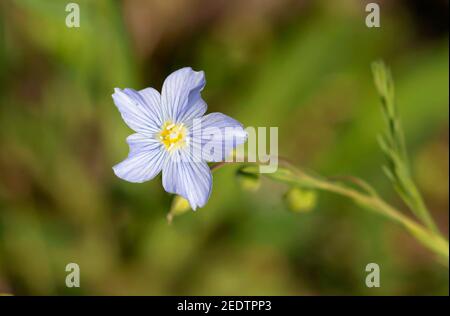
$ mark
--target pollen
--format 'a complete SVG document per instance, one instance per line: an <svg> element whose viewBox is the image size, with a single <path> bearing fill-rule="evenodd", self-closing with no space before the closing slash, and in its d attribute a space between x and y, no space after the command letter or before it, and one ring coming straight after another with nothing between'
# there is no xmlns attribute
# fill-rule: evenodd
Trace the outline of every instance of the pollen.
<svg viewBox="0 0 450 316"><path fill-rule="evenodd" d="M164 145L168 151L178 148L186 146L186 127L181 123L176 124L169 121L164 123L159 134L159 139Z"/></svg>

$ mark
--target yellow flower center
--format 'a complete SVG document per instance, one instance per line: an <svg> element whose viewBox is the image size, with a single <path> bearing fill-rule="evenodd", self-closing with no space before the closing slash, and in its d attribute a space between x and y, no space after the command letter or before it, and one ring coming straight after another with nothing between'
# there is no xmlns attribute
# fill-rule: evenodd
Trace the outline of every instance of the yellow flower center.
<svg viewBox="0 0 450 316"><path fill-rule="evenodd" d="M159 139L165 146L168 151L185 146L186 144L186 129L182 123L176 124L169 121L163 124L162 128L159 134Z"/></svg>

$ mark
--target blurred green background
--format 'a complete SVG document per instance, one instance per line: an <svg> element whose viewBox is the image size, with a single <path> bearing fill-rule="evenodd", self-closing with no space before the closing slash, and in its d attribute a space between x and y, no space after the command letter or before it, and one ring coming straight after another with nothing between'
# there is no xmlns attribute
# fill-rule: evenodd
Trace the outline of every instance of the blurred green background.
<svg viewBox="0 0 450 316"><path fill-rule="evenodd" d="M206 72L207 85L203 93L210 112L221 111L236 118L247 126L279 126L279 153L302 167L326 175L354 175L368 180L391 203L406 210L380 169L384 160L375 138L384 128L369 63L381 57L392 68L414 176L440 228L448 235L448 97L448 1L377 1L381 7L381 28L365 27L365 1L235 0L75 1L81 8L81 28L67 28L65 7L70 1L5 0L0 6L0 293L23 294L134 295L448 295L448 270L401 228L345 199L321 192L315 211L296 215L288 210L281 198L288 187L265 180L257 193L241 191L234 176L235 167L222 168L214 174L214 189L207 207L176 217L170 226L165 219L172 198L162 190L160 178L143 184L131 184L114 177L111 167L125 158L129 150L124 140L130 133L110 98L114 87L141 89L150 85L159 89L166 75L187 65ZM70 261L80 264L81 288L65 288L65 267ZM365 287L365 266L372 261L381 266L381 288Z"/></svg>

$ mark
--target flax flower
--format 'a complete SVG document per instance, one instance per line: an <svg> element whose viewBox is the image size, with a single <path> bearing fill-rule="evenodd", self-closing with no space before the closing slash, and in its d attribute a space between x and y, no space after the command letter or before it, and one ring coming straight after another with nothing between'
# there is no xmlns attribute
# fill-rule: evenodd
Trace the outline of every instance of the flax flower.
<svg viewBox="0 0 450 316"><path fill-rule="evenodd" d="M204 115L208 107L200 94L205 85L205 77L203 71L197 72L187 67L178 70L169 75L164 82L161 94L153 88L148 88L138 91L127 88L122 90L117 88L112 96L115 104L119 110L124 121L135 133L128 137L129 155L125 160L113 167L114 173L120 178L130 182L139 183L151 180L162 171L162 185L167 192L180 195L188 200L193 210L206 204L211 193L212 185L212 174L207 162L223 161L236 146L245 142L247 135L240 123L232 118L221 113L212 113Z"/></svg>

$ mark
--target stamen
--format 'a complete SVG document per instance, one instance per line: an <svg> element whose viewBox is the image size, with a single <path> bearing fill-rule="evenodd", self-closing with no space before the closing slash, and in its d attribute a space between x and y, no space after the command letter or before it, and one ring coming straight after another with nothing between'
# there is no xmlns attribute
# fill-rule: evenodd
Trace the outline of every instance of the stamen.
<svg viewBox="0 0 450 316"><path fill-rule="evenodd" d="M176 124L169 121L163 125L159 134L159 139L165 146L168 151L170 151L176 148L182 147L186 145L186 129L182 123Z"/></svg>

